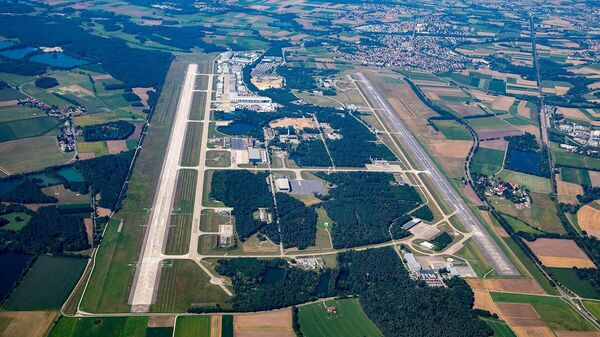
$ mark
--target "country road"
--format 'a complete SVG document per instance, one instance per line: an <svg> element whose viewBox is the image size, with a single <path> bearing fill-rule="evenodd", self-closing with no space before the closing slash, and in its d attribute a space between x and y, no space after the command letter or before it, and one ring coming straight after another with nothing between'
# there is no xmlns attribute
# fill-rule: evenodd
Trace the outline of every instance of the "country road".
<svg viewBox="0 0 600 337"><path fill-rule="evenodd" d="M372 107L375 111L379 111L381 116L392 129L390 131L399 135L398 139L420 167L415 169L422 169L428 171L428 175L439 193L447 203L457 210L457 215L467 230L473 234L473 239L488 259L495 269L497 274L505 276L513 276L519 274L513 264L486 230L483 225L465 203L421 146L395 111L389 106L387 102L370 82L363 73L358 73L360 86L374 101L380 107Z"/></svg>

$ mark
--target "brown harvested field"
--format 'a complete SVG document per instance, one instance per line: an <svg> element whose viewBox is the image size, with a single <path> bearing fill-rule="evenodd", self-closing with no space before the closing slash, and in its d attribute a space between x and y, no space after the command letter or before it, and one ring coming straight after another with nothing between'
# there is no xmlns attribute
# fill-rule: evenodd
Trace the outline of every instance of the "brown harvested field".
<svg viewBox="0 0 600 337"><path fill-rule="evenodd" d="M502 138L498 139L481 141L480 140L479 146L485 148L498 150L505 151L507 147L507 141Z"/></svg>
<svg viewBox="0 0 600 337"><path fill-rule="evenodd" d="M517 114L521 116L532 120L531 111L526 105L528 101L522 100L520 100L518 105L517 108Z"/></svg>
<svg viewBox="0 0 600 337"><path fill-rule="evenodd" d="M9 106L17 105L18 101L19 100L7 100L5 101L0 101L0 107Z"/></svg>
<svg viewBox="0 0 600 337"><path fill-rule="evenodd" d="M491 297L487 290L473 290L475 300L473 307L477 309L485 310L498 315L502 319L504 320L502 314Z"/></svg>
<svg viewBox="0 0 600 337"><path fill-rule="evenodd" d="M150 316L149 319L148 323L148 327L173 327L174 325L175 320L175 316Z"/></svg>
<svg viewBox="0 0 600 337"><path fill-rule="evenodd" d="M574 199L576 204L578 203L575 197L583 194L583 189L580 185L573 183L563 181L560 174L556 174L557 182L557 191L559 196L572 197L569 199Z"/></svg>
<svg viewBox="0 0 600 337"><path fill-rule="evenodd" d="M600 171L588 171L589 173L591 183L593 187L600 187Z"/></svg>
<svg viewBox="0 0 600 337"><path fill-rule="evenodd" d="M472 141L450 140L431 140L428 145L433 156L438 159L441 165L454 177L462 177L464 174L464 163L472 144Z"/></svg>
<svg viewBox="0 0 600 337"><path fill-rule="evenodd" d="M60 314L57 312L32 311L26 312L22 312L0 312L0 322L4 328L0 333L0 337L41 337L46 336L47 332L51 327Z"/></svg>
<svg viewBox="0 0 600 337"><path fill-rule="evenodd" d="M84 224L87 238L88 242L91 245L93 241L93 220L90 218L84 218Z"/></svg>
<svg viewBox="0 0 600 337"><path fill-rule="evenodd" d="M99 80L112 79L113 77L109 74L100 74L96 75L93 75L92 78L94 80Z"/></svg>
<svg viewBox="0 0 600 337"><path fill-rule="evenodd" d="M101 207L97 207L96 210L96 212L97 216L102 217L110 216L112 213L112 211L110 209Z"/></svg>
<svg viewBox="0 0 600 337"><path fill-rule="evenodd" d="M80 160L84 160L91 159L95 158L95 153L79 153L77 154Z"/></svg>
<svg viewBox="0 0 600 337"><path fill-rule="evenodd" d="M464 186L462 190L463 194L474 204L477 205L481 205L485 204L480 200L477 195L473 189L470 184L468 184Z"/></svg>
<svg viewBox="0 0 600 337"><path fill-rule="evenodd" d="M317 127L314 119L306 118L282 118L273 121L269 123L269 126L273 128L284 128L290 126L297 130L301 130L305 128L313 128Z"/></svg>
<svg viewBox="0 0 600 337"><path fill-rule="evenodd" d="M555 331L556 336L559 337L600 337L600 332L588 331Z"/></svg>
<svg viewBox="0 0 600 337"><path fill-rule="evenodd" d="M266 337L294 337L295 335L292 328L292 314L290 309L271 312L245 315L238 315L234 316L234 337L253 337L257 336Z"/></svg>
<svg viewBox="0 0 600 337"><path fill-rule="evenodd" d="M581 268L597 268L587 256L577 245L573 240L544 238L540 238L532 242L525 242L529 247L545 266L549 267L566 268L578 267Z"/></svg>
<svg viewBox="0 0 600 337"><path fill-rule="evenodd" d="M134 127L135 125L135 129L134 132L126 139L139 139L141 135L143 129L144 123L133 123Z"/></svg>
<svg viewBox="0 0 600 337"><path fill-rule="evenodd" d="M523 134L523 131L510 127L502 129L494 128L481 128L477 130L478 135L479 139L500 138L510 136L514 136Z"/></svg>
<svg viewBox="0 0 600 337"><path fill-rule="evenodd" d="M496 96L488 94L482 91L476 90L470 90L471 94L477 98L478 99L484 102L491 103L495 101L496 100Z"/></svg>
<svg viewBox="0 0 600 337"><path fill-rule="evenodd" d="M148 101L149 98L148 91L152 91L155 90L151 87L135 87L131 89L135 94L141 98L141 101L144 106L144 107L149 108Z"/></svg>
<svg viewBox="0 0 600 337"><path fill-rule="evenodd" d="M484 279L484 285L488 290L492 291L525 293L528 294L545 294L543 288L533 279L518 278L520 279Z"/></svg>
<svg viewBox="0 0 600 337"><path fill-rule="evenodd" d="M110 154L117 154L122 152L127 151L127 146L125 140L108 140L110 141L106 141L107 147Z"/></svg>
<svg viewBox="0 0 600 337"><path fill-rule="evenodd" d="M451 110L462 116L469 116L479 114L484 112L476 106L475 109L469 109L469 106L461 104L446 104Z"/></svg>
<svg viewBox="0 0 600 337"><path fill-rule="evenodd" d="M567 118L570 119L578 120L588 122L590 122L590 119L582 112L578 109L576 108L572 108L558 107L557 112L557 113L562 114Z"/></svg>
<svg viewBox="0 0 600 337"><path fill-rule="evenodd" d="M588 204L580 208L577 213L577 219L578 223L582 230L585 230L589 236L594 236L600 239L600 210L591 206Z"/></svg>
<svg viewBox="0 0 600 337"><path fill-rule="evenodd" d="M546 328L550 332L550 336L552 336L552 332L547 328L544 322L531 304L525 303L495 303L501 312L502 316L509 325L515 330L520 328L527 330L533 327ZM543 336L545 335L517 334L520 336Z"/></svg>
<svg viewBox="0 0 600 337"><path fill-rule="evenodd" d="M42 188L42 192L47 195L56 197L60 203L89 203L90 199L89 195L83 195L79 193L66 189L63 185L56 185Z"/></svg>
<svg viewBox="0 0 600 337"><path fill-rule="evenodd" d="M500 110L504 111L508 111L515 101L515 97L505 96L498 96L494 101L492 104L492 109Z"/></svg>
<svg viewBox="0 0 600 337"><path fill-rule="evenodd" d="M518 337L555 337L554 333L548 327L544 326L511 326L513 330Z"/></svg>
<svg viewBox="0 0 600 337"><path fill-rule="evenodd" d="M211 331L210 336L213 337L221 337L222 331L222 316L218 315L214 315L212 316L211 317L211 327L210 325Z"/></svg>

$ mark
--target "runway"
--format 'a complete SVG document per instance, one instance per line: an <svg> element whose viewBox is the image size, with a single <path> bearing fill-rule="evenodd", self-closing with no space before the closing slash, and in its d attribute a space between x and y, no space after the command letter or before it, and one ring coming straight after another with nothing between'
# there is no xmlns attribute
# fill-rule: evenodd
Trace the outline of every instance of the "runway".
<svg viewBox="0 0 600 337"><path fill-rule="evenodd" d="M473 234L472 238L486 256L495 269L497 274L505 276L511 276L519 274L513 264L486 230L483 225L448 181L422 147L396 112L390 107L386 101L369 81L362 73L357 73L362 82L361 86L371 97L379 107L383 118L392 129L390 131L399 134L398 138L404 147L404 149L409 151L412 157L420 167L419 168L428 171L428 175L438 191L445 201L449 205L457 210L457 215L467 230Z"/></svg>
<svg viewBox="0 0 600 337"><path fill-rule="evenodd" d="M147 312L155 297L155 293L158 288L159 273L162 262L161 253L167 239L168 227L176 186L180 158L183 150L187 122L192 100L197 70L197 64L189 64L184 83L181 90L179 102L170 135L169 142L161 172L150 217L147 223L146 233L141 254L136 270L130 301L132 308L132 312Z"/></svg>

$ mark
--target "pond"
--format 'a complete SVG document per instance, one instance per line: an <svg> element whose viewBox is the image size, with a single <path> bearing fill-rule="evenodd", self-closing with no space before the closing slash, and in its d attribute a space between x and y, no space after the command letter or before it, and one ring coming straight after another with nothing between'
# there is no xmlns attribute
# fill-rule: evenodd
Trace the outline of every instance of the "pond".
<svg viewBox="0 0 600 337"><path fill-rule="evenodd" d="M66 69L75 67L81 65L86 64L89 62L71 57L62 53L51 52L53 53L43 53L34 55L29 58L30 61L49 65L53 67L62 68Z"/></svg>
<svg viewBox="0 0 600 337"><path fill-rule="evenodd" d="M7 292L11 290L13 286L20 278L31 256L23 254L10 251L0 254L0 270L2 270L2 276L0 279L0 298L3 298Z"/></svg>
<svg viewBox="0 0 600 337"><path fill-rule="evenodd" d="M509 154L507 160L506 167L511 170L536 175L540 175L541 173L540 167L541 157L540 153L532 152L527 152L516 150L512 150Z"/></svg>
<svg viewBox="0 0 600 337"><path fill-rule="evenodd" d="M11 47L15 45L16 44L12 41L8 41L6 40L4 41L0 41L0 49L3 49Z"/></svg>
<svg viewBox="0 0 600 337"><path fill-rule="evenodd" d="M36 50L35 48L27 47L25 48L15 49L5 50L0 52L0 55L13 59L20 59L22 58L29 53Z"/></svg>
<svg viewBox="0 0 600 337"><path fill-rule="evenodd" d="M244 122L234 122L226 126L224 126L218 127L218 131L229 135L248 135L256 126L256 125Z"/></svg>
<svg viewBox="0 0 600 337"><path fill-rule="evenodd" d="M60 169L59 174L70 182L84 182L84 178L79 171L78 171L74 168L70 167L68 168Z"/></svg>
<svg viewBox="0 0 600 337"><path fill-rule="evenodd" d="M284 277L285 273L285 269L281 268L268 268L264 276L262 283L266 285L272 285L276 283L282 279Z"/></svg>

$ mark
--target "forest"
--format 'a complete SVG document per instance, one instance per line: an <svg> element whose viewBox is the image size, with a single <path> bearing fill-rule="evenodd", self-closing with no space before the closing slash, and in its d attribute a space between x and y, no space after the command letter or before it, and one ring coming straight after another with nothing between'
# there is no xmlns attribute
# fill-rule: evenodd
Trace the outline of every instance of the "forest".
<svg viewBox="0 0 600 337"><path fill-rule="evenodd" d="M281 234L278 230L277 224L274 222L264 227L261 232L269 237L274 243L278 244L282 242L284 248L296 247L300 249L304 249L315 244L315 240L317 221L317 214L313 208L305 206L303 202L285 193L276 193L278 215L280 220Z"/></svg>
<svg viewBox="0 0 600 337"><path fill-rule="evenodd" d="M447 287L427 287L423 281L413 281L409 276L395 250L391 248L380 248L361 251L348 251L337 255L338 267L317 272L292 267L285 261L280 259L260 260L254 258L222 259L218 261L216 272L232 279L235 295L230 301L233 311L250 311L269 310L307 302L324 296L358 296L361 305L367 315L377 326L385 336L438 337L460 336L465 337L486 337L492 335L492 330L477 316L486 312L472 310L474 299L473 293L464 280L456 278L446 281ZM201 311L191 307L192 312Z"/></svg>
<svg viewBox="0 0 600 337"><path fill-rule="evenodd" d="M135 126L128 122L119 120L119 121L110 122L101 124L89 125L83 127L83 136L86 141L95 141L116 140L120 140L128 138L135 130Z"/></svg>
<svg viewBox="0 0 600 337"><path fill-rule="evenodd" d="M48 253L61 253L67 251L79 251L89 248L89 245L82 219L76 215L68 215L62 214L56 206L45 206L39 208L33 215L29 222L21 230L17 231L0 230L0 251L7 250L13 250L34 255Z"/></svg>
<svg viewBox="0 0 600 337"><path fill-rule="evenodd" d="M54 87L59 85L58 81L55 78L51 77L40 77L35 80L35 85L36 87L46 89Z"/></svg>
<svg viewBox="0 0 600 337"><path fill-rule="evenodd" d="M53 196L49 196L43 193L36 179L32 178L33 179L25 179L20 182L17 186L10 190L0 195L0 201L17 203L21 204L30 203L37 204L52 203L56 203L58 200Z"/></svg>
<svg viewBox="0 0 600 337"><path fill-rule="evenodd" d="M329 195L320 197L324 200L323 206L333 221L332 238L334 248L344 248L360 246L390 241L389 226L397 219L416 207L421 203L421 198L413 187L404 185L392 185L394 178L391 174L370 172L348 172L346 173L333 173L329 174L319 173L319 177L330 183L335 188L330 188Z"/></svg>
<svg viewBox="0 0 600 337"><path fill-rule="evenodd" d="M232 214L235 216L236 230L240 240L244 241L266 224L254 218L253 212L262 207L272 209L273 205L272 195L266 180L268 175L267 173L260 173L254 174L245 170L226 170L224 171L215 171L212 177L211 191L210 194L211 198L221 201L226 205L233 208Z"/></svg>

